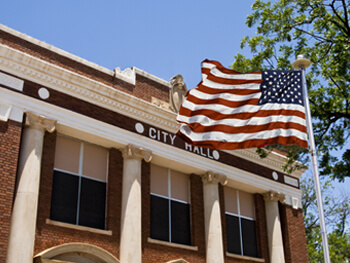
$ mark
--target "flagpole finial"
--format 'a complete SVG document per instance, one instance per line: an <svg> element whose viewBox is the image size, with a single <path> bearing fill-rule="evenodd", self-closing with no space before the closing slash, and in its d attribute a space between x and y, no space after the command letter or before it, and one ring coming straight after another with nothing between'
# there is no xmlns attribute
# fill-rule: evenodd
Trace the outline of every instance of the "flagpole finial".
<svg viewBox="0 0 350 263"><path fill-rule="evenodd" d="M295 69L299 70L300 69L305 69L311 65L311 61L308 59L304 58L304 56L302 55L298 55L297 58L297 60L292 63L292 67Z"/></svg>

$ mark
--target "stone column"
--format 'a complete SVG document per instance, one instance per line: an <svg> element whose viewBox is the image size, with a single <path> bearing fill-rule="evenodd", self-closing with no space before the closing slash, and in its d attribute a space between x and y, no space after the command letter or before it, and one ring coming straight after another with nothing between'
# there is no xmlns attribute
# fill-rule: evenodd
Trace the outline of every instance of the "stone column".
<svg viewBox="0 0 350 263"><path fill-rule="evenodd" d="M264 194L266 213L267 229L269 250L270 260L271 263L284 263L285 261L283 243L281 226L279 212L278 201L285 204L285 195L279 193L273 192L269 192Z"/></svg>
<svg viewBox="0 0 350 263"><path fill-rule="evenodd" d="M206 248L206 263L223 263L224 261L223 241L222 232L221 216L219 198L218 184L219 182L223 185L227 184L227 180L226 176L220 175L210 171L203 175L202 176L203 185L204 205L205 226Z"/></svg>
<svg viewBox="0 0 350 263"><path fill-rule="evenodd" d="M17 185L12 213L7 255L7 263L32 263L33 259L35 235L38 201L40 178L40 174L44 135L45 131L52 132L55 130L55 125L56 121L47 119L43 116L38 116L28 112L27 111L26 115L20 152L17 179Z"/></svg>
<svg viewBox="0 0 350 263"><path fill-rule="evenodd" d="M120 263L141 263L142 255L142 235L141 224L142 220L141 207L141 164L143 158L146 162L150 162L152 158L151 151L145 150L141 148L137 148L130 144L121 150L124 158L123 173L122 200L121 227L120 254Z"/></svg>

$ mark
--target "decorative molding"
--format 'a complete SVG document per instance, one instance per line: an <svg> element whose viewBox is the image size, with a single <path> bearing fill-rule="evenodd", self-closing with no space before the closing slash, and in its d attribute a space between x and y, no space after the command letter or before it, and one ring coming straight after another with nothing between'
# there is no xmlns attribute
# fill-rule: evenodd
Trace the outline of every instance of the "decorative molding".
<svg viewBox="0 0 350 263"><path fill-rule="evenodd" d="M204 184L213 183L217 184L219 183L223 185L226 185L228 181L227 178L227 176L215 173L211 171L209 171L207 172L201 176L202 180L202 181Z"/></svg>
<svg viewBox="0 0 350 263"><path fill-rule="evenodd" d="M289 185L291 185L295 187L299 187L299 183L298 180L289 176L284 175L284 182Z"/></svg>
<svg viewBox="0 0 350 263"><path fill-rule="evenodd" d="M0 121L2 121L7 122L9 118L12 108L12 106L11 105L1 104L0 107Z"/></svg>
<svg viewBox="0 0 350 263"><path fill-rule="evenodd" d="M176 122L176 114L168 110L161 109L149 102L140 99L99 82L44 61L19 51L0 44L0 68L15 74L21 73L22 77L41 84L42 85L70 95L88 102L98 105L102 107L134 118L152 123L176 133L179 126Z"/></svg>
<svg viewBox="0 0 350 263"><path fill-rule="evenodd" d="M183 81L183 76L179 74L175 76L170 79L171 88L169 92L169 95L170 109L175 112L178 113L183 102L185 96L187 92L186 84Z"/></svg>
<svg viewBox="0 0 350 263"><path fill-rule="evenodd" d="M14 89L20 91L24 90L23 89L24 81L20 79L14 77L0 72L0 84Z"/></svg>
<svg viewBox="0 0 350 263"><path fill-rule="evenodd" d="M129 143L126 147L121 150L122 152L123 158L127 159L132 158L139 158L143 159L147 162L150 162L152 159L152 153L150 150L146 150L140 147L136 147L130 144Z"/></svg>
<svg viewBox="0 0 350 263"><path fill-rule="evenodd" d="M276 202L278 201L282 203L283 204L287 203L286 202L286 196L283 194L271 191L270 192L263 194L264 200L267 201L276 201Z"/></svg>
<svg viewBox="0 0 350 263"><path fill-rule="evenodd" d="M38 129L44 131L46 130L47 131L50 133L54 132L56 128L56 121L54 120L48 119L44 116L40 115L40 116L34 114L30 112L24 112L26 113L25 124L27 126L29 126L35 129Z"/></svg>
<svg viewBox="0 0 350 263"><path fill-rule="evenodd" d="M34 262L37 263L57 262L68 263L66 260L61 261L56 259L58 258L62 259L62 256L69 255L74 253L80 256L82 261L83 260L88 258L91 259L91 257L98 261L95 262L119 263L119 261L116 257L106 250L94 245L86 243L78 242L73 242L69 243L66 243L49 248L45 250L34 256ZM80 261L78 262L84 262Z"/></svg>
<svg viewBox="0 0 350 263"><path fill-rule="evenodd" d="M283 173L284 173L282 170L282 166L285 165L286 161L286 157L280 154L275 152L271 152L266 158L260 158L258 154L256 152L256 148L253 148L249 149L245 149L230 151L224 151L230 154L238 156L249 160L253 159L262 165L270 167L271 169L278 170ZM305 170L301 169L293 172L293 175L288 176L300 178L302 174L303 174Z"/></svg>
<svg viewBox="0 0 350 263"><path fill-rule="evenodd" d="M122 79L124 78L128 79L131 84L135 85L136 83L136 74L135 69L131 68L127 68L122 71L119 67L118 67L114 69L114 76Z"/></svg>

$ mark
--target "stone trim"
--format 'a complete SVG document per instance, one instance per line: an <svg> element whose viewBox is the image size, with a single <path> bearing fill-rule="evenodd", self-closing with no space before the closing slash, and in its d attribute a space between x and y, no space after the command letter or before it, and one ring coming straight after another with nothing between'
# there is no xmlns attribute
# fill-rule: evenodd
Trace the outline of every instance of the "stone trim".
<svg viewBox="0 0 350 263"><path fill-rule="evenodd" d="M279 193L271 191L270 192L263 194L264 200L267 201L276 201L276 202L278 201L282 203L283 204L287 203L286 202L286 198L284 194Z"/></svg>
<svg viewBox="0 0 350 263"><path fill-rule="evenodd" d="M105 230L99 229L83 226L66 223L53 220L49 219L46 219L46 224L61 227L68 228L77 230L81 231L85 231L99 234L108 235L110 236L114 233L110 230Z"/></svg>
<svg viewBox="0 0 350 263"><path fill-rule="evenodd" d="M213 183L219 183L223 185L226 185L228 181L227 178L227 176L219 174L217 174L211 171L209 171L202 175L201 174L202 181L204 184Z"/></svg>
<svg viewBox="0 0 350 263"><path fill-rule="evenodd" d="M243 256L226 252L226 256L229 257L238 259L242 260L246 260L252 262L265 262L265 259L261 258L256 258L247 256Z"/></svg>
<svg viewBox="0 0 350 263"><path fill-rule="evenodd" d="M39 116L34 114L30 112L26 112L25 125L25 126L35 128L40 130L49 131L47 132L52 133L55 131L56 127L56 120L47 119L46 117L41 115Z"/></svg>
<svg viewBox="0 0 350 263"><path fill-rule="evenodd" d="M177 248L185 249L193 251L198 251L198 247L196 246L190 246L181 244L173 243L165 241L158 240L150 238L147 239L147 240L149 243L161 245Z"/></svg>
<svg viewBox="0 0 350 263"><path fill-rule="evenodd" d="M130 144L121 150L123 157L123 158L127 159L132 158L140 158L146 161L146 162L150 162L152 159L152 153L150 150L146 150L140 147L139 148Z"/></svg>
<svg viewBox="0 0 350 263"><path fill-rule="evenodd" d="M85 243L75 242L71 242L73 243L68 243L52 247L41 252L34 257L34 263L59 262L65 262L63 261L55 261L55 257L66 254L74 253L78 253L81 255L92 255L98 259L102 262L119 263L119 260L107 251L97 246Z"/></svg>

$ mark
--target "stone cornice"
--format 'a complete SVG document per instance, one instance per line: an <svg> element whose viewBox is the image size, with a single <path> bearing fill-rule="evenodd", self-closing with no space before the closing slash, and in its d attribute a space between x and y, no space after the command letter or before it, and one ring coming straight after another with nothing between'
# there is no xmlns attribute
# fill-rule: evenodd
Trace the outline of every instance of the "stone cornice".
<svg viewBox="0 0 350 263"><path fill-rule="evenodd" d="M105 108L142 121L147 121L169 131L176 133L178 129L178 125L175 120L176 114L170 111L166 111L150 103L123 92L117 90L111 87L83 76L67 70L6 46L0 45L0 68L18 76L18 72L22 73L21 77L41 84L45 86L59 91L100 106Z"/></svg>
<svg viewBox="0 0 350 263"><path fill-rule="evenodd" d="M230 151L226 151L227 153L241 157L250 160L255 160L253 161L260 164L282 172L282 166L285 165L286 161L286 157L280 154L275 152L271 152L266 158L260 158L258 154L256 152L256 148L250 148L252 149L247 149ZM301 169L293 172L292 176L299 178L301 177L305 170Z"/></svg>

